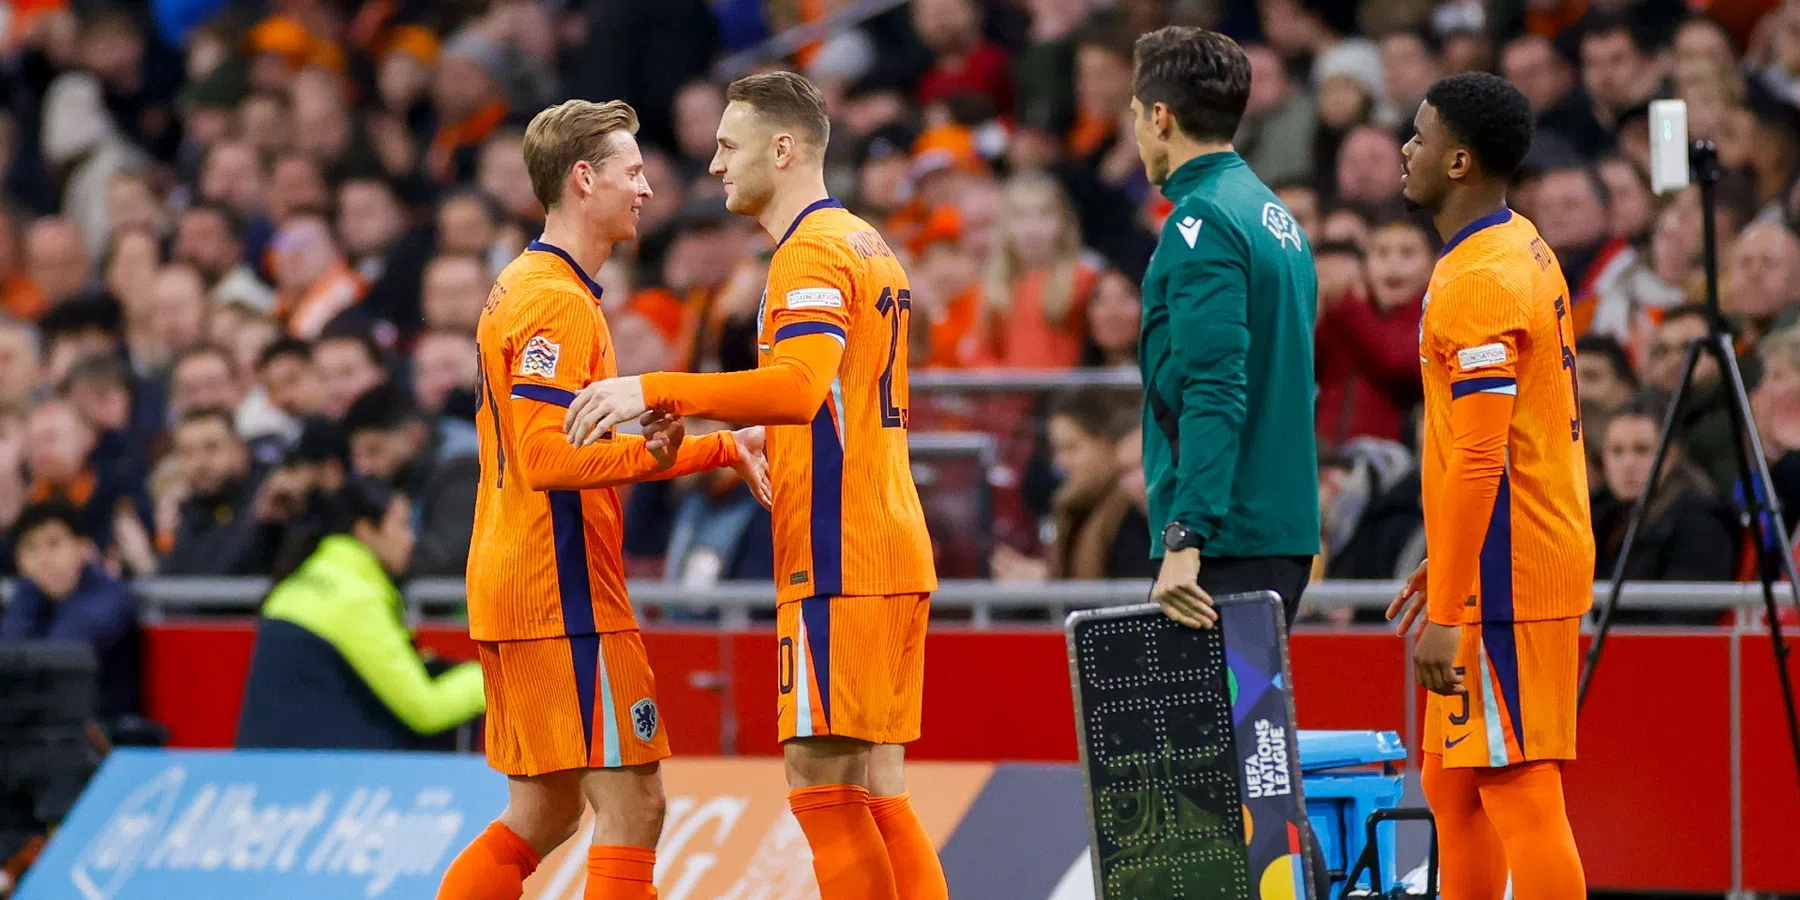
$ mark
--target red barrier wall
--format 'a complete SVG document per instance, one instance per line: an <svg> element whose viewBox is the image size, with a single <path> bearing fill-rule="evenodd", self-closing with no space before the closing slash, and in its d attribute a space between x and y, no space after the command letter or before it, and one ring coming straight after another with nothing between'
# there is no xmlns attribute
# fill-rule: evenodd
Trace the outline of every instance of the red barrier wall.
<svg viewBox="0 0 1800 900"><path fill-rule="evenodd" d="M1758 891L1800 890L1800 859L1789 840L1793 822L1800 821L1800 794L1766 641L1717 632L1617 631L1581 721L1582 758L1567 769L1567 802L1593 886L1723 891L1731 887L1731 671L1740 668L1745 888ZM1075 760L1067 657L1062 633L1040 629L971 630L943 628L929 636L924 737L908 751L914 759ZM776 651L771 631L724 632L706 628L663 628L645 634L675 752L685 755L774 754ZM148 630L146 687L150 714L170 726L180 747L228 747L233 736L254 634L248 622L171 622ZM1301 632L1293 637L1292 655L1298 720L1306 728L1373 728L1406 732L1408 668L1404 644L1383 632ZM448 658L471 658L474 647L460 629L425 628L419 644Z"/></svg>

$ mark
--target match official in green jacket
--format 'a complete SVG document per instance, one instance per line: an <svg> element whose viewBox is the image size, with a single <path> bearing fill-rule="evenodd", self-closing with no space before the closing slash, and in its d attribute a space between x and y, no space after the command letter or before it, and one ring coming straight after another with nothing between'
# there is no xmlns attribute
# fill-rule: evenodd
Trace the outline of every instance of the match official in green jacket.
<svg viewBox="0 0 1800 900"><path fill-rule="evenodd" d="M1136 41L1133 109L1137 144L1149 178L1173 204L1142 285L1143 319L1139 358L1144 387L1143 449L1153 553L1163 559L1153 595L1171 617L1193 627L1208 627L1216 621L1210 595L1270 589L1281 595L1291 624L1320 544L1313 363L1317 286L1310 244L1288 211L1231 146L1249 96L1250 68L1243 50L1229 38L1202 28L1165 27Z"/></svg>

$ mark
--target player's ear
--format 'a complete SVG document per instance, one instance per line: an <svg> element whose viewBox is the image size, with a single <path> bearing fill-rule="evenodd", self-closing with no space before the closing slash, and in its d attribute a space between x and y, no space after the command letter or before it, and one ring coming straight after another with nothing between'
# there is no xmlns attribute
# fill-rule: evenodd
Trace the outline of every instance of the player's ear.
<svg viewBox="0 0 1800 900"><path fill-rule="evenodd" d="M788 133L777 133L774 137L775 163L778 168L785 168L792 159L796 146L794 137Z"/></svg>
<svg viewBox="0 0 1800 900"><path fill-rule="evenodd" d="M1450 178L1459 180L1468 176L1472 167L1472 155L1466 148L1456 147L1451 150L1451 158L1446 172Z"/></svg>

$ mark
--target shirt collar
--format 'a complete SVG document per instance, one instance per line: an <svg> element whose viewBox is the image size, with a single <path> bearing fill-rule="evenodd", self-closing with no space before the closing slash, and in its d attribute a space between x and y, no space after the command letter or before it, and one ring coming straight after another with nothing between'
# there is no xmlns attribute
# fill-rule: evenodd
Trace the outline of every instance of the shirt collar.
<svg viewBox="0 0 1800 900"><path fill-rule="evenodd" d="M1466 225L1448 240L1440 251L1439 258L1445 257L1463 241L1477 232L1491 226L1503 224L1511 220L1513 214L1509 207L1502 206L1499 210L1476 219Z"/></svg>
<svg viewBox="0 0 1800 900"><path fill-rule="evenodd" d="M525 250L552 253L565 261L588 289L596 301L600 300L604 289L580 267L568 252L539 238L530 242Z"/></svg>
<svg viewBox="0 0 1800 900"><path fill-rule="evenodd" d="M1242 159L1233 149L1198 155L1184 163L1169 174L1161 187L1162 193L1171 200L1177 200L1184 195L1204 176L1217 170L1242 164Z"/></svg>

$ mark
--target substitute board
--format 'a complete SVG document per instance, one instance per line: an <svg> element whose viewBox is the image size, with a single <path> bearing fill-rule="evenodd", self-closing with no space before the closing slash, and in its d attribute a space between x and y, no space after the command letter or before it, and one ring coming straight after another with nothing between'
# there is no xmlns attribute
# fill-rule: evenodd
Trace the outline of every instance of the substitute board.
<svg viewBox="0 0 1800 900"><path fill-rule="evenodd" d="M1092 845L1098 900L1292 900L1310 896L1304 805L1295 737L1282 604L1273 591L1215 597L1221 620L1218 628L1195 631L1172 621L1154 604L1073 613L1067 621L1067 633Z"/></svg>

